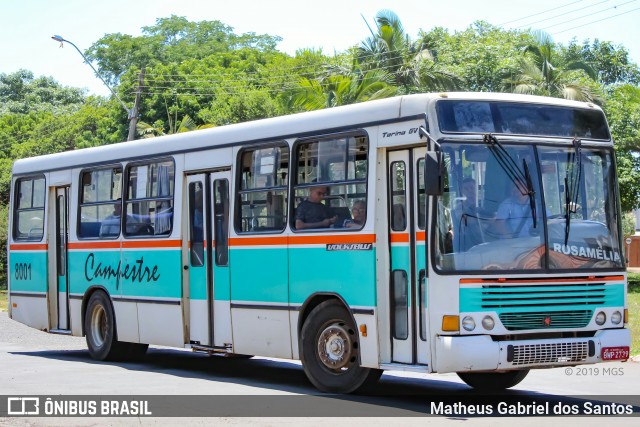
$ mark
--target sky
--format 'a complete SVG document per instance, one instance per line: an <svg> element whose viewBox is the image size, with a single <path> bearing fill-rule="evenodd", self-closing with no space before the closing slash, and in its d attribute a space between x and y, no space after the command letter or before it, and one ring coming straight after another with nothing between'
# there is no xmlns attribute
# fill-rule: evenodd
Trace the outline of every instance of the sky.
<svg viewBox="0 0 640 427"><path fill-rule="evenodd" d="M444 27L452 33L466 29L475 21L482 20L507 29L535 29L547 31L556 42L567 43L574 38L581 42L585 39L608 41L626 47L633 62L640 63L640 0L538 0L534 2L509 0L386 0L322 0L315 3L298 0L114 0L105 1L75 0L0 0L0 38L2 45L0 52L0 73L11 73L23 68L32 71L35 76L50 76L63 85L86 88L90 94L107 95L109 91L73 47L66 44L63 49L50 36L59 35L72 42L83 51L106 34L119 33L137 36L142 35L142 27L155 25L157 19L174 15L186 17L190 21L217 20L234 28L236 34L250 32L282 37L277 49L292 55L300 48L319 48L326 54L341 52L365 39L370 33L365 20L374 28L376 12L388 8L398 15L408 35L414 40L421 29L427 31L435 27Z"/></svg>

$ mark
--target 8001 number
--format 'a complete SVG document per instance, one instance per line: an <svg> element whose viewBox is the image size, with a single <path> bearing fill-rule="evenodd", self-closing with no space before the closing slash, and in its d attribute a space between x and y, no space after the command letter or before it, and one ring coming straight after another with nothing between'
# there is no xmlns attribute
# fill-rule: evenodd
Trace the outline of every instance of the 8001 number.
<svg viewBox="0 0 640 427"><path fill-rule="evenodd" d="M31 280L32 276L32 270L31 263L16 263L15 266L15 279L18 280Z"/></svg>

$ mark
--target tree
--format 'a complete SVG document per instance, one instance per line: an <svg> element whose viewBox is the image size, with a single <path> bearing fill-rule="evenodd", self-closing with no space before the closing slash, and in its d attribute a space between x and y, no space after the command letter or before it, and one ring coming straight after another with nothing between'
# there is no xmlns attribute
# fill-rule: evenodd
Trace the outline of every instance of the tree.
<svg viewBox="0 0 640 427"><path fill-rule="evenodd" d="M622 208L625 212L640 208L640 88L632 85L625 85L612 89L604 106L615 143L618 178L618 183Z"/></svg>
<svg viewBox="0 0 640 427"><path fill-rule="evenodd" d="M376 31L373 31L370 26L371 36L364 40L358 49L356 59L364 71L385 71L393 76L395 85L401 87L406 94L418 91L446 89L455 89L459 87L460 80L456 75L439 69L432 54L423 43L418 42L414 43L406 33L398 16L390 10L381 10L376 16Z"/></svg>
<svg viewBox="0 0 640 427"><path fill-rule="evenodd" d="M25 114L33 112L45 111L57 113L72 112L78 109L85 100L84 89L66 87L62 86L52 78L43 76L35 78L32 72L27 70L20 70L10 74L0 73L0 114L13 113Z"/></svg>
<svg viewBox="0 0 640 427"><path fill-rule="evenodd" d="M584 74L580 74L578 70L595 80L596 74L592 67L584 61L578 60L563 63L555 44L548 34L538 31L535 35L535 43L528 45L524 50L524 54L518 58L518 68L514 77L505 80L505 89L518 93L557 97L574 100L585 101L602 101L595 92L584 79Z"/></svg>
<svg viewBox="0 0 640 427"><path fill-rule="evenodd" d="M292 109L313 110L385 98L397 94L398 88L392 85L393 77L388 73L382 70L363 72L358 69L351 72L335 72L316 79L302 78L296 87L290 91L289 104Z"/></svg>
<svg viewBox="0 0 640 427"><path fill-rule="evenodd" d="M428 49L440 69L450 74L459 76L461 89L471 91L485 91L498 92L503 90L503 82L505 78L512 75L517 66L516 61L517 53L533 42L532 36L524 32L512 30L507 31L483 21L477 21L463 31L455 32L451 35L445 28L437 27L428 32L419 32L418 43Z"/></svg>
<svg viewBox="0 0 640 427"><path fill-rule="evenodd" d="M638 85L640 82L640 69L637 64L631 62L628 50L622 46L617 46L607 41L601 41L596 39L591 43L588 39L579 44L573 39L564 50L563 56L566 62L579 61L583 61L589 64L595 71L598 81L605 85L620 84L628 83Z"/></svg>

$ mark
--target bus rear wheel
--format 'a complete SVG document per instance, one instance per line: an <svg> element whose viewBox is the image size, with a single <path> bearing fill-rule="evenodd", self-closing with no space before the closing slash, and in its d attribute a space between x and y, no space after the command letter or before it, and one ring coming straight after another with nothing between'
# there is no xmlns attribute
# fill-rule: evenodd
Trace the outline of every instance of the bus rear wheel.
<svg viewBox="0 0 640 427"><path fill-rule="evenodd" d="M497 391L510 388L518 384L526 377L529 372L529 368L523 370L519 370L503 372L481 373L474 373L468 372L464 373L458 372L457 375L468 385L478 390Z"/></svg>
<svg viewBox="0 0 640 427"><path fill-rule="evenodd" d="M303 325L298 346L301 350L301 359L305 373L314 386L323 392L336 393L350 393L369 386L379 380L382 370L362 367L359 363L359 346L358 333L349 313L342 304L334 300L330 300L322 303L313 309Z"/></svg>
<svg viewBox="0 0 640 427"><path fill-rule="evenodd" d="M127 343L117 341L117 336L115 326L115 317L111 303L107 295L101 291L97 291L90 297L85 316L85 329L87 346L91 357L97 360L119 360L129 355L131 348ZM140 347L138 352L142 353L142 347ZM146 353L146 346L144 349Z"/></svg>

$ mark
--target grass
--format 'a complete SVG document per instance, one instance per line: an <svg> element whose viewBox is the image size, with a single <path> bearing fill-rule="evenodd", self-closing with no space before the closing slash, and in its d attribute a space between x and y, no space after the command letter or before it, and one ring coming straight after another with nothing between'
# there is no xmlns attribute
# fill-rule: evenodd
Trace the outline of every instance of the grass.
<svg viewBox="0 0 640 427"><path fill-rule="evenodd" d="M7 290L0 290L0 311L7 311L8 305L8 297Z"/></svg>

